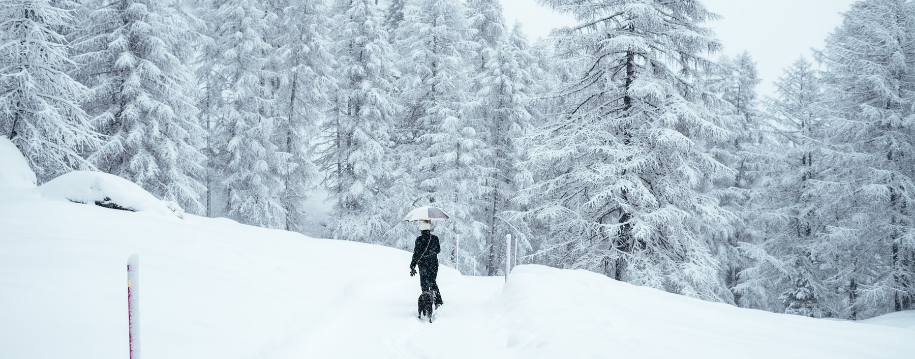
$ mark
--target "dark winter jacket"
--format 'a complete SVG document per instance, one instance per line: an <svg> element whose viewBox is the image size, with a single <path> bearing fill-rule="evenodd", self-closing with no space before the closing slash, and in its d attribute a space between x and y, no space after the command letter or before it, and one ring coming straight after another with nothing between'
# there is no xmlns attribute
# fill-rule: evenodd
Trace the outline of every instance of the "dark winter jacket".
<svg viewBox="0 0 915 359"><path fill-rule="evenodd" d="M422 266L428 265L437 264L437 255L440 251L440 246L438 236L432 235L430 230L422 230L420 236L416 238L413 257L410 266L412 268L418 264Z"/></svg>

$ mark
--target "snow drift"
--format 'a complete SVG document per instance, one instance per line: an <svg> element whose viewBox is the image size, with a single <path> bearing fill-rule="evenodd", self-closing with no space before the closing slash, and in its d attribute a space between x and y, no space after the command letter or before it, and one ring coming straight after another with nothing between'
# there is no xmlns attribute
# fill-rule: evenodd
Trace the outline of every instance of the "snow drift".
<svg viewBox="0 0 915 359"><path fill-rule="evenodd" d="M37 179L36 175L31 169L27 161L22 155L18 148L8 138L0 136L0 188L32 188L36 187Z"/></svg>
<svg viewBox="0 0 915 359"><path fill-rule="evenodd" d="M18 196L0 190L0 324L0 359L84 358L127 358L128 352L127 286L126 262L136 252L143 262L141 302L143 358L272 358L867 358L911 358L915 350L913 319L897 312L887 325L821 320L735 308L625 284L590 272L530 266L516 267L506 285L501 277L467 277L443 266L438 277L444 302L435 324L424 323L414 317L420 279L408 276L410 252L359 243L310 238L293 233L245 226L226 219L210 219L189 215L182 221L32 196Z"/></svg>
<svg viewBox="0 0 915 359"><path fill-rule="evenodd" d="M138 212L154 213L162 216L183 218L184 212L176 203L162 201L134 183L114 175L100 172L82 171L74 171L60 176L38 187L37 193L47 199L66 201L85 204L92 204L107 208ZM8 196L17 194L15 189L35 189L37 180L27 161L16 146L6 138L0 136L0 187ZM32 191L18 191L20 196L31 194Z"/></svg>
<svg viewBox="0 0 915 359"><path fill-rule="evenodd" d="M598 274L582 270L561 270L540 266L520 266L513 271L502 295L498 300L500 311L513 320L514 329L509 336L509 346L516 347L520 358L563 358L565 353L575 352L574 357L588 358L607 357L636 358L902 358L915 354L915 331L904 331L852 322L833 321L744 309L725 304L709 302L615 281Z"/></svg>

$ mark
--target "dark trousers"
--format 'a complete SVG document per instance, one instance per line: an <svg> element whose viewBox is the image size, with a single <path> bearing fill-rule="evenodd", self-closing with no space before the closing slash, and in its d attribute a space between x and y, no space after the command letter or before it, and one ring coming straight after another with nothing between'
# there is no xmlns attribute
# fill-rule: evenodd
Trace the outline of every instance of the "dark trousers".
<svg viewBox="0 0 915 359"><path fill-rule="evenodd" d="M442 298L436 281L438 269L438 260L430 262L422 262L418 263L421 288L422 291L426 291L430 289L434 291L436 296L435 301L436 304L442 304Z"/></svg>

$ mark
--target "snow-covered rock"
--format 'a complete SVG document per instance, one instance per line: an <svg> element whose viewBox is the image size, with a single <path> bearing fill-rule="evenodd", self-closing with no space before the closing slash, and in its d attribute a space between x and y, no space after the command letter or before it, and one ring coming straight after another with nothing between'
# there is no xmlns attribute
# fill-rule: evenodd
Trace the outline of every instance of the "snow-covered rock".
<svg viewBox="0 0 915 359"><path fill-rule="evenodd" d="M30 167L27 161L16 146L10 140L5 137L0 137L0 188L32 188L36 187L37 179L35 174Z"/></svg>
<svg viewBox="0 0 915 359"><path fill-rule="evenodd" d="M139 186L125 179L107 173L86 171L75 171L60 176L46 183L39 187L40 192L45 198L97 205L104 207L139 212L149 212L159 214L163 216L183 218L183 211L176 203L161 201Z"/></svg>

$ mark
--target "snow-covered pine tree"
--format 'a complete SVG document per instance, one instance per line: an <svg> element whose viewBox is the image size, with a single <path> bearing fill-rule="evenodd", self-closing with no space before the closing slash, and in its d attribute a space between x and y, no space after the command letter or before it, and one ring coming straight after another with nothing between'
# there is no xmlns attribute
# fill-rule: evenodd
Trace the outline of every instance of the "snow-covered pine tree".
<svg viewBox="0 0 915 359"><path fill-rule="evenodd" d="M478 216L483 218L488 230L485 234L485 247L488 251L478 255L479 261L486 264L486 270L489 275L497 275L500 267L504 234L516 232L508 224L505 212L518 209L510 202L516 196L519 188L515 163L519 161L521 153L516 145L516 138L521 137L530 126L532 117L531 101L534 79L531 73L537 69L536 59L530 54L525 36L518 26L493 46L485 48L487 62L479 76L478 88L475 93L476 101L468 115L480 131L483 139L482 163L488 168L481 189L485 204ZM515 235L515 240L522 240L525 247L530 247L526 236Z"/></svg>
<svg viewBox="0 0 915 359"><path fill-rule="evenodd" d="M915 220L911 209L915 202L915 98L915 17L910 0L866 0L854 3L844 15L843 24L827 37L825 49L817 55L826 68L824 78L829 137L833 151L827 154L830 170L825 173L825 192L839 199L843 205L829 213L835 220L820 237L820 252L829 265L835 266L828 277L833 306L841 317L854 319L882 314L894 310L912 309L915 292L915 274L909 261L915 256L913 241Z"/></svg>
<svg viewBox="0 0 915 359"><path fill-rule="evenodd" d="M221 174L227 216L243 223L272 228L285 228L285 210L281 197L284 190L284 177L290 155L281 151L275 143L275 124L272 115L276 103L270 81L278 77L267 67L274 49L266 41L270 23L277 23L277 17L264 11L260 2L247 0L219 0L210 4L204 15L213 42L211 52L205 60L212 63L203 65L214 72L210 91L219 91L221 98L217 108L211 108L213 129L209 141L216 141L218 157L211 160L214 170Z"/></svg>
<svg viewBox="0 0 915 359"><path fill-rule="evenodd" d="M212 16L213 6L209 1L200 1L194 9L195 27L198 33L197 55L193 62L197 82L199 90L197 101L200 124L206 134L205 143L201 151L206 158L203 184L206 188L206 192L204 205L206 210L205 215L209 217L214 217L221 213L221 209L219 196L224 192L220 185L222 175L219 171L221 166L218 165L219 152L222 148L217 125L221 123L219 110L222 106L223 96L222 92L224 84L218 73L220 65L213 59L222 51L216 47L217 32L214 25L207 23L206 18Z"/></svg>
<svg viewBox="0 0 915 359"><path fill-rule="evenodd" d="M388 190L397 179L397 164L391 156L391 131L398 106L394 98L395 69L391 59L393 51L382 23L382 14L372 0L337 0L334 8L338 14L334 19L336 30L333 51L338 65L336 71L338 75L334 111L322 125L323 133L318 146L321 150L318 163L325 176L324 185L334 203L335 223L333 238L375 243L403 248L410 239L408 233L397 233L398 237L384 237L392 223L397 223L406 198L398 203Z"/></svg>
<svg viewBox="0 0 915 359"><path fill-rule="evenodd" d="M530 44L529 53L534 57L536 66L533 69L532 75L535 80L534 87L534 92L545 96L553 93L558 84L569 82L568 77L574 77L573 73L578 74L579 70L574 70L573 67L559 66L557 63L553 45L549 40L540 39ZM534 103L539 112L546 114L553 112L549 109L558 101L546 101L539 99ZM546 117L544 116L534 116L537 117Z"/></svg>
<svg viewBox="0 0 915 359"><path fill-rule="evenodd" d="M894 310L898 311L915 309L915 244L910 238L897 236L892 249L894 255L892 268L894 287ZM909 44L915 43L915 2L909 1L904 6L904 13L909 15L906 26ZM908 66L907 77L910 81L915 79L915 59L908 57ZM910 99L915 95L915 91L910 88L907 92ZM909 208L906 213L912 213ZM911 112L908 118L912 119Z"/></svg>
<svg viewBox="0 0 915 359"><path fill-rule="evenodd" d="M411 0L390 0L390 1L385 10L383 24L385 29L388 34L388 38L389 42L394 43L395 41L395 31L400 28L405 18L405 10L407 3Z"/></svg>
<svg viewBox="0 0 915 359"><path fill-rule="evenodd" d="M481 207L480 184L485 172L485 165L479 161L482 141L480 135L461 111L468 98L464 57L466 28L463 3L457 0L421 0L414 4L408 3L404 20L398 30L396 45L401 54L398 66L402 75L397 84L401 91L401 102L405 107L397 124L397 156L403 160L402 166L408 169L415 185L410 197L419 205L431 202L441 207L455 219L440 226L441 237L450 239L442 242L442 251L449 254L453 249L453 237L460 236L462 243L481 243L485 228L484 223L475 215L474 210Z"/></svg>
<svg viewBox="0 0 915 359"><path fill-rule="evenodd" d="M277 79L273 82L276 99L273 108L275 132L275 142L281 151L290 156L285 168L282 172L284 185L281 201L285 210L285 229L302 233L307 214L305 206L306 192L317 185L320 175L314 162L310 147L318 132L317 125L325 122L325 115L330 103L328 94L333 93L334 82L332 75L334 62L331 52L331 41L329 37L330 21L324 1L271 0L266 2L272 11L278 15L278 25L271 28L270 38L275 51L270 67Z"/></svg>
<svg viewBox="0 0 915 359"><path fill-rule="evenodd" d="M722 55L717 65L707 69L704 80L709 89L717 97L705 99L706 105L714 110L720 116L729 117L729 128L735 135L731 141L718 144L710 153L720 162L731 168L735 173L734 177L716 183L716 193L722 207L738 216L742 220L735 223L734 231L720 244L715 252L722 266L724 283L732 291L734 304L741 305L742 294L736 289L740 282L740 271L748 264L738 249L740 242L753 242L753 229L746 225L758 216L756 204L751 198L759 178L758 171L766 157L760 155L762 138L762 130L755 88L761 82L757 77L756 64L746 51L732 59Z"/></svg>
<svg viewBox="0 0 915 359"><path fill-rule="evenodd" d="M825 263L819 251L820 238L816 235L828 230L829 208L846 206L822 190L824 174L828 167L823 122L821 117L822 91L818 72L808 60L801 58L792 64L776 82L777 97L766 100L767 122L771 123L772 140L762 144L760 153L765 155L764 178L753 193L753 215L743 218L748 227L765 234L765 240L745 241L740 244L741 253L751 260L740 273L741 281L735 288L742 296L742 304L755 308L818 317L836 315L826 306L825 299L831 290L823 285L826 276L820 270Z"/></svg>
<svg viewBox="0 0 915 359"><path fill-rule="evenodd" d="M748 52L745 51L731 59L724 57L720 64L726 72L726 81L725 85L722 89L722 98L733 106L733 112L743 118L741 123L747 132L752 132L758 119L753 118L758 115L756 87L761 81L758 77L758 72L756 68L756 63ZM747 138L749 135L743 134L741 137Z"/></svg>
<svg viewBox="0 0 915 359"><path fill-rule="evenodd" d="M527 187L540 180L539 173L531 172L527 167L517 165L530 157L530 148L534 143L526 140L528 136L557 116L561 115L568 106L565 102L566 97L556 90L563 84L573 80L584 70L580 69L582 62L575 59L561 59L555 56L555 47L553 41L541 38L522 52L532 55L533 63L523 65L532 80L527 89L528 101L527 109L530 114L529 122L522 128L522 135L512 141L516 155L514 159L514 175L512 179L516 188L515 198L521 189ZM515 236L521 246L519 252L518 263L532 262L531 253L538 253L541 248L551 245L547 242L551 236L548 222L523 216L530 207L530 203L524 203L512 199L510 210L503 213L503 217L521 234ZM512 38L519 39L514 33L520 33L520 23L515 23ZM524 48L523 44L518 46Z"/></svg>
<svg viewBox="0 0 915 359"><path fill-rule="evenodd" d="M509 46L503 17L501 4L494 0L469 0L466 7L467 24L468 28L467 41L472 50L466 56L468 70L472 77L468 90L471 95L463 110L464 117L470 121L472 126L483 139L480 154L479 163L486 166L485 181L481 183L483 199L485 204L484 208L474 208L474 217L483 218L487 227L482 238L471 238L480 242L468 242L460 256L472 267L475 274L478 269L476 264L484 264L487 275L496 275L500 266L502 238L506 232L502 223L498 223L498 217L513 194L505 193L502 178L510 178L511 173L499 170L511 170L512 159L505 157L507 148L497 148L497 143L506 144L501 138L512 138L507 132L512 129L505 127L506 133L494 133L507 119L495 118L496 109L487 106L498 105L499 90L492 87L497 85L501 65L506 65L511 55L499 54L500 46ZM509 166L497 166L507 162ZM502 157L496 158L500 152Z"/></svg>
<svg viewBox="0 0 915 359"><path fill-rule="evenodd" d="M176 1L124 0L91 0L84 3L80 11L81 21L74 35L75 60L81 65L75 73L76 78L91 89L91 96L84 107L93 120L98 131L106 136L106 142L88 158L101 170L131 180L159 198L175 201L190 213L206 213L200 198L205 188L200 181L204 176L203 156L199 150L203 143L204 133L198 121L194 98L196 83L188 66L196 39L185 18L176 9Z"/></svg>
<svg viewBox="0 0 915 359"><path fill-rule="evenodd" d="M99 143L98 134L94 132L86 114L80 107L80 103L85 97L87 89L69 76L67 72L75 67L69 56L69 47L65 38L55 30L66 26L71 20L70 14L64 9L55 6L46 0L16 0L0 3L0 135L8 137L21 151L38 177L39 184L45 182L59 175L73 170L94 168L91 164L82 157L83 153L93 150Z"/></svg>
<svg viewBox="0 0 915 359"><path fill-rule="evenodd" d="M502 12L501 4L496 0L468 0L466 7L466 11L468 31L467 40L473 48L472 58L468 60L470 68L478 75L483 73L488 62L488 50L493 49L500 44L506 35L505 22ZM479 86L475 84L473 91Z"/></svg>
<svg viewBox="0 0 915 359"><path fill-rule="evenodd" d="M808 142L813 140L817 129L820 124L819 117L819 106L822 99L822 87L818 71L814 69L813 64L804 57L799 57L791 66L784 70L784 74L775 82L777 96L766 100L766 112L774 118L780 127L791 130L799 129L798 135L804 136L804 140ZM784 132L785 136L790 132Z"/></svg>
<svg viewBox="0 0 915 359"><path fill-rule="evenodd" d="M551 0L543 2L559 11L573 14L581 24L556 31L559 55L568 58L580 58L587 62L584 72L561 91L571 101L563 114L531 136L530 160L521 164L541 180L522 191L521 202L533 204L527 216L549 222L552 236L549 247L540 249L551 265L590 269L624 281L711 300L729 301L730 294L719 278L719 264L711 253L714 240L729 234L734 216L719 206L717 200L708 194L714 180L732 177L734 172L707 154L707 145L729 140L732 134L698 102L702 93L696 78L699 69L710 64L699 54L719 49L711 31L699 25L714 16L697 1L663 1L608 0L599 2L576 0Z"/></svg>

